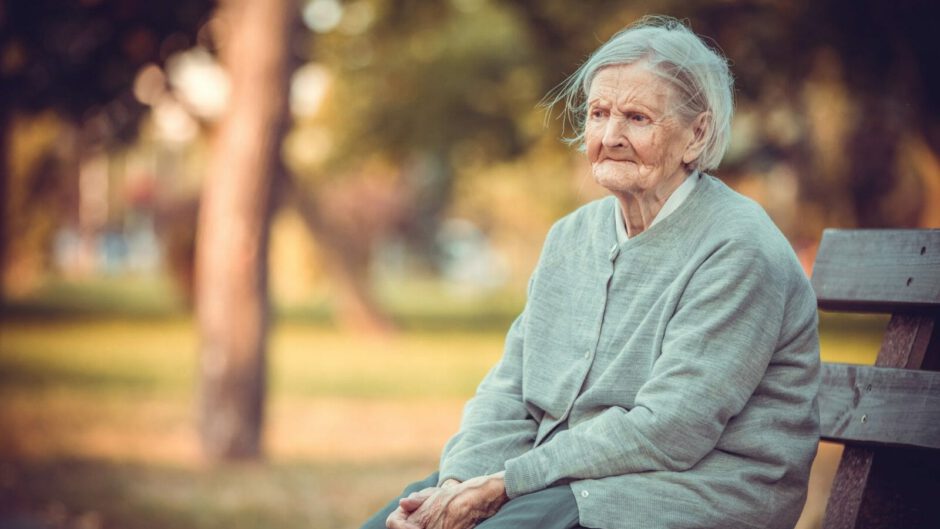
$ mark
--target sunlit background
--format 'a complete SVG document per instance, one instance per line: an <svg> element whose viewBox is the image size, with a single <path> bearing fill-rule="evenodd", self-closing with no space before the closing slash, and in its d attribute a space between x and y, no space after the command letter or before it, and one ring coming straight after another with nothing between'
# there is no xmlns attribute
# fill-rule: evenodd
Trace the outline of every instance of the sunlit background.
<svg viewBox="0 0 940 529"><path fill-rule="evenodd" d="M733 142L716 176L762 204L791 242L808 274L824 227L940 227L940 47L936 43L939 10L930 1L812 1L298 0L285 8L286 29L269 40L251 19L234 17L245 1L161 0L6 0L0 3L0 243L2 310L0 317L0 527L33 528L354 528L406 484L434 470L441 446L458 425L462 404L501 352L502 335L524 302L525 286L549 226L565 213L601 195L579 153L564 144L560 114L538 106L541 98L611 34L647 13L680 16L728 56L737 82ZM207 176L240 152L225 152L225 132L269 159L263 175L271 210L258 209L272 326L260 354L268 360L260 453L234 461L206 453L199 434L200 343L197 242L223 239L245 218L222 218L200 236L203 198L237 190L238 180ZM872 363L885 317L822 316L824 360ZM825 444L815 468L802 528L818 527L839 448ZM250 77L252 53L225 61L227 48L265 52L280 37L284 78ZM236 117L281 99L283 114L255 130ZM235 84L247 76L254 100Z"/></svg>

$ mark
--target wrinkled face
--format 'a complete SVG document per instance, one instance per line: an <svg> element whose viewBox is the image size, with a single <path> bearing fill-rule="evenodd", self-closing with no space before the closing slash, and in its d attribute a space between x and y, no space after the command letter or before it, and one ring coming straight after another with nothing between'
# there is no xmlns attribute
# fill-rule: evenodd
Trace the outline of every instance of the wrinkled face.
<svg viewBox="0 0 940 529"><path fill-rule="evenodd" d="M655 188L668 179L686 174L683 163L693 162L701 150L695 139L697 122L686 123L673 110L679 102L675 89L669 82L650 70L646 63L640 62L634 64L605 67L595 75L588 96L588 114L585 127L586 153L596 181L612 192L641 193Z"/></svg>

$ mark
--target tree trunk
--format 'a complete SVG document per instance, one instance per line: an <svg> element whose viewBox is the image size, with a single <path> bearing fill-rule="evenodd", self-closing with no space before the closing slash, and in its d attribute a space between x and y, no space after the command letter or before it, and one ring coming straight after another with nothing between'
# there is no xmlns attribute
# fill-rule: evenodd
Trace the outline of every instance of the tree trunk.
<svg viewBox="0 0 940 529"><path fill-rule="evenodd" d="M395 331L395 324L380 308L368 285L368 277L369 253L362 248L362 241L356 241L353 235L344 233L332 226L328 220L318 207L315 198L310 195L309 191L302 189L294 177L286 169L280 173L281 192L285 203L293 206L302 218L310 234L323 250L325 262L331 276L338 288L336 317L340 326L355 332L376 335L388 334Z"/></svg>
<svg viewBox="0 0 940 529"><path fill-rule="evenodd" d="M0 302L5 298L5 288L7 267L8 239L9 220L8 215L9 187L11 179L9 173L11 166L9 142L10 138L9 130L12 125L12 118L8 105L0 103Z"/></svg>
<svg viewBox="0 0 940 529"><path fill-rule="evenodd" d="M221 44L220 58L230 75L231 89L228 111L217 126L202 194L197 231L196 264L197 315L201 341L199 425L203 452L211 461L260 457L266 371L265 348L268 319L267 274L268 237L270 222L271 186L278 163L279 151L287 119L287 106L290 42L297 6L292 0L222 0L218 16L224 17L227 37Z"/></svg>

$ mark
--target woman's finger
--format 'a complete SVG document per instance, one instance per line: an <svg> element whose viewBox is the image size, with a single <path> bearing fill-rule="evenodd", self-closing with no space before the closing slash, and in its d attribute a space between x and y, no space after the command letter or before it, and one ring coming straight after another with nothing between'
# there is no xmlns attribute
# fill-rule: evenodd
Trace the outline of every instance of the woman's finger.
<svg viewBox="0 0 940 529"><path fill-rule="evenodd" d="M407 518L408 514L400 507L391 513L386 520L386 525L387 529L423 529L408 521Z"/></svg>
<svg viewBox="0 0 940 529"><path fill-rule="evenodd" d="M399 506L409 513L414 511L418 508L439 489L436 487L429 487L417 492L413 492L406 497L399 500Z"/></svg>
<svg viewBox="0 0 940 529"><path fill-rule="evenodd" d="M403 498L399 500L399 504L400 508L410 513L417 509L427 500L428 496L420 496L410 495L409 497Z"/></svg>

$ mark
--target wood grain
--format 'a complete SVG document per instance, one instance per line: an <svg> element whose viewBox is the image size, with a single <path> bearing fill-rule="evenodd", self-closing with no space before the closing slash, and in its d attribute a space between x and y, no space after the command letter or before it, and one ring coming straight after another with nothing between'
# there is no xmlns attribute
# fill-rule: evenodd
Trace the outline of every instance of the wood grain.
<svg viewBox="0 0 940 529"><path fill-rule="evenodd" d="M940 230L839 230L829 229L824 231L814 266L812 281L820 308L827 310L862 312L891 312L928 309L940 307Z"/></svg>
<svg viewBox="0 0 940 529"><path fill-rule="evenodd" d="M940 449L940 373L934 372L841 364L824 364L820 393L821 438L829 441Z"/></svg>
<svg viewBox="0 0 940 529"><path fill-rule="evenodd" d="M833 484L824 520L825 529L892 529L908 527L940 527L940 513L935 496L940 487L940 401L938 396L940 353L940 230L825 230L811 280L821 309L866 312L889 312L892 316L874 367L824 364L820 399L822 437L846 443Z"/></svg>

